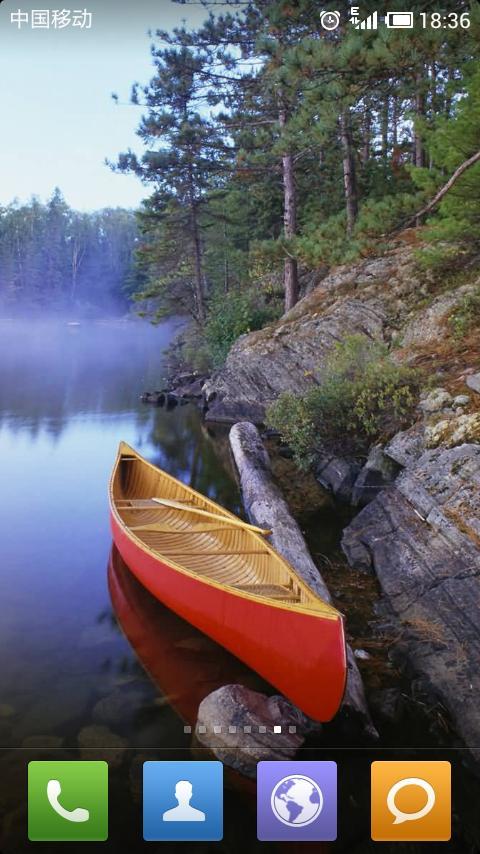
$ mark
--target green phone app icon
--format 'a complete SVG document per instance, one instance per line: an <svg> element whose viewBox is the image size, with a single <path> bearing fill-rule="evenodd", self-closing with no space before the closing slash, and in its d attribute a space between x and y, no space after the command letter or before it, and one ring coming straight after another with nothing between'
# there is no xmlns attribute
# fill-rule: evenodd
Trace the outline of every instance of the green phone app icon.
<svg viewBox="0 0 480 854"><path fill-rule="evenodd" d="M108 765L104 761L31 761L28 767L28 835L30 841L105 841L108 837Z"/></svg>

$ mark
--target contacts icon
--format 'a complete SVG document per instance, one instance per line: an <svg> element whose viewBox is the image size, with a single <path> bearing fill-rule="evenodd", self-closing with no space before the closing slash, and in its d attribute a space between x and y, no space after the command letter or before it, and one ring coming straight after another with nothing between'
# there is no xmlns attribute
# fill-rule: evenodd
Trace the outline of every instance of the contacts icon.
<svg viewBox="0 0 480 854"><path fill-rule="evenodd" d="M206 817L205 813L191 806L190 803L193 793L193 787L191 782L186 780L181 780L176 783L175 790L175 797L179 805L163 813L163 822L185 822L204 822Z"/></svg>
<svg viewBox="0 0 480 854"><path fill-rule="evenodd" d="M371 799L372 829L372 840L377 841L448 841L451 836L451 767L449 762L400 762L374 762L371 769L372 791Z"/></svg>
<svg viewBox="0 0 480 854"><path fill-rule="evenodd" d="M145 841L169 841L173 842L218 841L223 838L223 764L217 761L150 761L143 764L143 833Z"/></svg>

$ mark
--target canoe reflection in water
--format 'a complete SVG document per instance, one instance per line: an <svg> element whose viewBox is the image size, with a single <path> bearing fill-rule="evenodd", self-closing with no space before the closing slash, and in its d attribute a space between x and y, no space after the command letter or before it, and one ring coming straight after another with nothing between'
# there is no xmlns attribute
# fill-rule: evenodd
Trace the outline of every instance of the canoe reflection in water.
<svg viewBox="0 0 480 854"><path fill-rule="evenodd" d="M168 697L170 704L185 723L195 726L199 704L205 696L223 685L231 683L241 684L254 690L271 693L272 689L253 671L222 647L193 627L155 599L132 575L115 546L113 545L109 561L108 578L110 594L115 614L122 629L141 663L162 693Z"/></svg>

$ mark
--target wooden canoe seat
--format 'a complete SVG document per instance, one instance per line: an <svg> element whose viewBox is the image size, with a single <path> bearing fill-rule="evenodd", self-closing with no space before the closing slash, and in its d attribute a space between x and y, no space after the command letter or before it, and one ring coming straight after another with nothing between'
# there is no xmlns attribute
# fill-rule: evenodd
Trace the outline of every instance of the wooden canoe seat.
<svg viewBox="0 0 480 854"><path fill-rule="evenodd" d="M235 584L235 588L242 591L259 595L264 596L268 598L280 600L296 602L300 601L300 596L290 588L282 585L268 584Z"/></svg>

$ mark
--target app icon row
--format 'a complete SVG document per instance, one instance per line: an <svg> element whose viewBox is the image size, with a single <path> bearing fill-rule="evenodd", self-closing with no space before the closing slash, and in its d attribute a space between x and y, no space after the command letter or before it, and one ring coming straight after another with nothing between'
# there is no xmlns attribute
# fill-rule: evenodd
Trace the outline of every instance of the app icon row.
<svg viewBox="0 0 480 854"><path fill-rule="evenodd" d="M146 761L143 766L143 836L146 841L220 841L223 837L223 764L217 761ZM257 767L257 836L260 841L334 841L337 837L337 764L332 761L261 761ZM30 841L105 841L108 837L108 767L105 761L32 761L28 769L28 833ZM448 841L450 837L451 815L451 769L449 761L376 761L371 765L371 833L373 841Z"/></svg>

